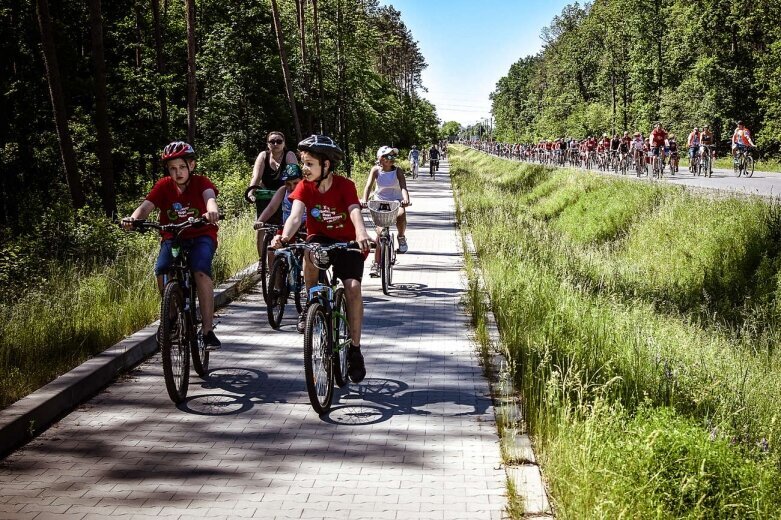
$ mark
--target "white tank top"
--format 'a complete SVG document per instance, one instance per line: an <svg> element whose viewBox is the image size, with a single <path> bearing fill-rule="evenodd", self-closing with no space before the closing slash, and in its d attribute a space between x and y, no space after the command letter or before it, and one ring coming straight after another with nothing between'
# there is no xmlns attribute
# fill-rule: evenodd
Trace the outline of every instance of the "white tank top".
<svg viewBox="0 0 781 520"><path fill-rule="evenodd" d="M402 195L397 173L397 169L395 169L385 172L386 171L379 170L376 181L377 186L373 197L378 200L395 200L402 201Z"/></svg>

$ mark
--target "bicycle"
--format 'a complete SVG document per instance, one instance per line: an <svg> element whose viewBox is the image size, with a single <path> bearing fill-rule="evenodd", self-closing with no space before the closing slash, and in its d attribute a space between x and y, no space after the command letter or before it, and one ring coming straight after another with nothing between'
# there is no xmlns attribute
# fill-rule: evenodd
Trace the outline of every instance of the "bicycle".
<svg viewBox="0 0 781 520"><path fill-rule="evenodd" d="M712 177L713 169L713 162L712 160L713 154L711 145L701 145L702 151L700 155L699 161L698 165L701 173L706 177Z"/></svg>
<svg viewBox="0 0 781 520"><path fill-rule="evenodd" d="M300 243L293 243L287 247L274 250L275 259L270 270L267 306L267 313L269 324L275 330L279 329L284 312L290 293L293 293L295 306L299 314L303 311L306 298L303 274L303 248L297 247ZM306 238L306 233L301 231L297 235L298 240Z"/></svg>
<svg viewBox="0 0 781 520"><path fill-rule="evenodd" d="M164 377L168 395L173 402L178 405L186 398L189 384L189 372L191 356L193 367L198 375L203 378L208 370L209 360L209 351L204 343L202 331L197 328L201 321L196 308L196 288L194 274L189 265L189 250L182 245L181 232L190 227L200 227L207 224L206 219L190 217L187 221L177 224L161 224L144 220L132 220L133 229L140 232L150 229L154 229L174 234L172 252L174 260L168 272L164 276L164 286L161 304L161 328L158 338L160 345Z"/></svg>
<svg viewBox="0 0 781 520"><path fill-rule="evenodd" d="M413 180L418 178L419 162L416 160L412 160L411 165L412 174L412 178Z"/></svg>
<svg viewBox="0 0 781 520"><path fill-rule="evenodd" d="M689 170L693 176L699 176L701 172L702 167L701 162L698 151L695 150L689 161Z"/></svg>
<svg viewBox="0 0 781 520"><path fill-rule="evenodd" d="M659 149L659 154L653 157L653 162L652 171L653 177L661 180L663 177L665 166L665 157L664 152L662 148Z"/></svg>
<svg viewBox="0 0 781 520"><path fill-rule="evenodd" d="M389 201L371 200L366 204L369 210L373 221L376 226L381 228L376 245L380 248L380 266L382 290L385 295L389 295L389 289L392 284L393 268L396 262L395 236L390 230L390 226L395 224L399 208L402 204L398 201Z"/></svg>
<svg viewBox="0 0 781 520"><path fill-rule="evenodd" d="M429 163L430 165L429 169L430 177L431 179L435 179L435 174L439 164L439 160L435 159L431 159Z"/></svg>
<svg viewBox="0 0 781 520"><path fill-rule="evenodd" d="M347 361L347 353L351 340L347 311L347 304L343 286L339 286L339 281L334 278L330 283L319 283L308 290L304 336L304 367L307 391L311 405L320 416L330 410L335 382L340 388L348 384ZM317 261L319 269L328 265L329 252L338 249L360 251L355 242L341 242L325 246L318 244L303 244L299 246L310 250Z"/></svg>
<svg viewBox="0 0 781 520"><path fill-rule="evenodd" d="M751 148L743 146L738 146L736 155L733 161L733 167L734 171L739 178L742 175L746 177L752 177L754 172L754 159L749 153Z"/></svg>
<svg viewBox="0 0 781 520"><path fill-rule="evenodd" d="M255 227L256 230L264 231L263 240L261 246L258 270L261 278L261 284L264 301L268 302L268 280L269 276L268 253L268 247L273 237L281 226L266 223L263 227ZM272 190L268 190L256 185L248 187L244 194L245 201L249 203L256 203L262 201L270 201L276 191ZM254 190L255 200L253 201L249 196Z"/></svg>

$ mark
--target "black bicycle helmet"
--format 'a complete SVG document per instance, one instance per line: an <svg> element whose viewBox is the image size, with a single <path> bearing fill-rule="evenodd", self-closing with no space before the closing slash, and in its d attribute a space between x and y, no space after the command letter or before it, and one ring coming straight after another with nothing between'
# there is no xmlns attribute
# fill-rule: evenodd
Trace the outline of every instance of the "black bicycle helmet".
<svg viewBox="0 0 781 520"><path fill-rule="evenodd" d="M343 159L344 154L340 147L328 136L324 135L312 135L298 143L298 150L310 152L321 155L331 162L331 169L333 170L337 163Z"/></svg>

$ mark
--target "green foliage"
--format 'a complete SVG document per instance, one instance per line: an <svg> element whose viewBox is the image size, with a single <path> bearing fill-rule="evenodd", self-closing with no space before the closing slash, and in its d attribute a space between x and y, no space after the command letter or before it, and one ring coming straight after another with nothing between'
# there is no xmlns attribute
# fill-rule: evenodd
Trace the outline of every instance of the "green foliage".
<svg viewBox="0 0 781 520"><path fill-rule="evenodd" d="M545 46L537 55L520 58L498 82L491 98L497 138L507 142L525 142L562 136L584 137L590 134L636 129L648 134L654 120L661 119L673 133L684 137L694 125L710 124L721 144L730 136L736 119L746 120L764 153L777 153L781 144L781 110L779 86L781 82L781 4L774 0L761 0L750 5L712 0L691 3L681 0L648 0L639 4L624 0L604 0L581 4L577 2L565 7L541 33Z"/></svg>

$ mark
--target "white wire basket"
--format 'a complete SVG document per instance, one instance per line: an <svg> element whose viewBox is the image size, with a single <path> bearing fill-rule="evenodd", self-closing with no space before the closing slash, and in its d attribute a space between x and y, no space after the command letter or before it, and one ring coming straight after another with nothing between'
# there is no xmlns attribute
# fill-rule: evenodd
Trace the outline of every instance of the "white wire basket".
<svg viewBox="0 0 781 520"><path fill-rule="evenodd" d="M372 219L375 225L379 227L388 227L395 224L400 205L399 201L370 200L367 204L371 214Z"/></svg>

